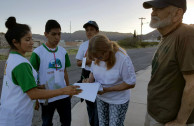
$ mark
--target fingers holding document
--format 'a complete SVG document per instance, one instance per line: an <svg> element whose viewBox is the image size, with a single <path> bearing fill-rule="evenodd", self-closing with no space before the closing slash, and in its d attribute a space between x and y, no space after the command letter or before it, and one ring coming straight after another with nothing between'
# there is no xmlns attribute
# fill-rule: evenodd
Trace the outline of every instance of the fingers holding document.
<svg viewBox="0 0 194 126"><path fill-rule="evenodd" d="M107 89L107 88L100 87L98 93L100 95L101 95L108 92Z"/></svg>
<svg viewBox="0 0 194 126"><path fill-rule="evenodd" d="M61 90L62 90L64 95L77 95L82 92L82 89L80 89L80 86L71 85L64 88L61 88Z"/></svg>
<svg viewBox="0 0 194 126"><path fill-rule="evenodd" d="M85 78L87 79L83 79L82 82L83 83L89 83L89 78Z"/></svg>

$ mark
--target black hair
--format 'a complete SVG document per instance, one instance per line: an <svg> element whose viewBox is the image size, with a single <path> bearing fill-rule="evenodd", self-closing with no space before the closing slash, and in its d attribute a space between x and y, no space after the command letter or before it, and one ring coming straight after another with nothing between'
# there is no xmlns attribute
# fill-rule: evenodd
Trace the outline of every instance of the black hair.
<svg viewBox="0 0 194 126"><path fill-rule="evenodd" d="M25 36L29 31L31 31L29 26L25 24L20 24L16 22L16 18L14 17L9 17L5 23L5 25L8 29L5 35L5 37L7 41L11 48L12 49L18 49L14 46L13 41L13 39L17 40L15 41L19 43L21 42L21 38Z"/></svg>
<svg viewBox="0 0 194 126"><path fill-rule="evenodd" d="M45 32L49 33L51 30L52 29L56 28L60 28L61 30L61 27L59 23L55 20L51 20L53 19L49 20L46 22L45 28Z"/></svg>

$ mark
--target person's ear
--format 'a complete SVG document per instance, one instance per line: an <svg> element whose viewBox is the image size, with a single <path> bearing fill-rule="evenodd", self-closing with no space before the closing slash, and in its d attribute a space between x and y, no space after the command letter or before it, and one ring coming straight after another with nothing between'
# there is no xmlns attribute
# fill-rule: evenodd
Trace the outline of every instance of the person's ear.
<svg viewBox="0 0 194 126"><path fill-rule="evenodd" d="M45 37L48 38L48 33L46 32L44 32Z"/></svg>
<svg viewBox="0 0 194 126"><path fill-rule="evenodd" d="M18 47L20 43L15 39L13 39L12 42L15 47L18 48Z"/></svg>
<svg viewBox="0 0 194 126"><path fill-rule="evenodd" d="M182 20L183 16L184 13L182 8L178 8L176 11L175 15L172 21L175 22Z"/></svg>

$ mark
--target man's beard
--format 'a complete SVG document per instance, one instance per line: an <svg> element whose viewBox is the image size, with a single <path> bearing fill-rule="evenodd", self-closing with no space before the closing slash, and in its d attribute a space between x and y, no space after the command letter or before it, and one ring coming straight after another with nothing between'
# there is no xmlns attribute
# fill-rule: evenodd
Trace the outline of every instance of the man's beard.
<svg viewBox="0 0 194 126"><path fill-rule="evenodd" d="M172 17L170 14L168 17L162 20L160 20L160 18L156 16L152 16L151 18L150 27L155 28L162 28L168 26L172 24Z"/></svg>

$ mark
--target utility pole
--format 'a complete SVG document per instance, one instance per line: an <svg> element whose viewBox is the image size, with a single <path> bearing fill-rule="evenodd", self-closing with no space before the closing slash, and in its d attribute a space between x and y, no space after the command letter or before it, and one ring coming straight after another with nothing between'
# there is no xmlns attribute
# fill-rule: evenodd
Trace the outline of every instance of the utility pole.
<svg viewBox="0 0 194 126"><path fill-rule="evenodd" d="M143 20L147 18L140 17L142 18L138 18L141 20L141 43L142 41L142 32Z"/></svg>
<svg viewBox="0 0 194 126"><path fill-rule="evenodd" d="M71 41L71 20L70 22L70 43Z"/></svg>

